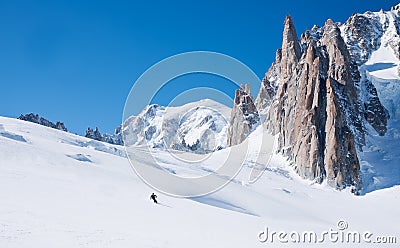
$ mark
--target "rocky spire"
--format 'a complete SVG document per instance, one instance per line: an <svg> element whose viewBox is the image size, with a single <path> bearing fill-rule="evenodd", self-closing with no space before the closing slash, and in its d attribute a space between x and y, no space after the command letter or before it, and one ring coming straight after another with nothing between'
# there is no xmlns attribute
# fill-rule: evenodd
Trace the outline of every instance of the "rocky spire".
<svg viewBox="0 0 400 248"><path fill-rule="evenodd" d="M288 15L284 22L284 27L282 44L281 55L281 68L282 77L285 81L291 76L301 55L301 51L299 42L295 27L292 18Z"/></svg>
<svg viewBox="0 0 400 248"><path fill-rule="evenodd" d="M341 36L340 31L336 24L329 18L325 23L323 36L322 41L325 46L330 58L329 61L329 69L328 76L333 79L340 84L345 85L351 82L350 65L350 55L344 42Z"/></svg>
<svg viewBox="0 0 400 248"><path fill-rule="evenodd" d="M228 135L227 146L231 146L236 145L242 142L259 123L259 115L255 105L253 97L250 94L250 83L245 85L241 85L239 90L238 88L235 93L234 104L231 114L230 127L229 125Z"/></svg>
<svg viewBox="0 0 400 248"><path fill-rule="evenodd" d="M278 135L278 150L289 158L300 176L320 182L325 179L333 186L340 189L350 185L360 188L359 172L360 168L357 156L354 134L354 123L360 122L357 104L357 95L353 80L353 71L350 55L335 23L331 20L327 21L323 30L318 30L319 33L302 35L302 45L305 51L301 51L291 17L286 17L282 47L282 55L279 62L281 71L278 81L279 85L273 101L269 100L271 96L264 93L266 82L262 84L259 96L264 97L272 103L269 107L266 119L266 125L273 133ZM352 116L347 116L347 111L354 112ZM263 101L257 98L257 102Z"/></svg>
<svg viewBox="0 0 400 248"><path fill-rule="evenodd" d="M325 46L329 56L329 62L328 77L326 83L326 113L327 113L325 130L326 140L324 155L324 160L326 175L329 184L341 188L351 184L358 184L360 167L356 151L354 135L351 129L350 122L353 120L346 117L345 111L350 109L352 113L357 112L357 108L354 108L357 97L356 90L351 75L350 61L351 61L350 55L344 42L339 29L335 23L329 19L325 24L324 32L322 41Z"/></svg>

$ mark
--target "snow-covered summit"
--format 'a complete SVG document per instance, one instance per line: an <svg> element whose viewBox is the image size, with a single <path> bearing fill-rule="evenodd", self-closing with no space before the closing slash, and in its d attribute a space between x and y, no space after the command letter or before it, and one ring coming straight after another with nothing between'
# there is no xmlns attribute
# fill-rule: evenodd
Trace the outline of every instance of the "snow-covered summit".
<svg viewBox="0 0 400 248"><path fill-rule="evenodd" d="M126 145L148 145L153 148L165 148L169 149L191 151L199 153L206 153L221 149L226 147L227 138L228 122L230 114L230 108L224 105L209 99L205 99L200 101L186 104L182 106L174 107L168 107L160 106L155 104L147 106L139 115L129 117L124 123L123 128L124 140Z"/></svg>
<svg viewBox="0 0 400 248"><path fill-rule="evenodd" d="M400 31L399 20L400 22L399 11L397 7L389 11L384 11L374 12L368 11L363 14L354 14L344 23L340 27L343 37L349 49L350 53L358 65L365 63L370 57L372 52L382 47L388 47L393 50L393 52L399 59L399 49L400 39L399 35Z"/></svg>
<svg viewBox="0 0 400 248"><path fill-rule="evenodd" d="M396 5L391 7L391 11L399 11L400 9L400 3Z"/></svg>

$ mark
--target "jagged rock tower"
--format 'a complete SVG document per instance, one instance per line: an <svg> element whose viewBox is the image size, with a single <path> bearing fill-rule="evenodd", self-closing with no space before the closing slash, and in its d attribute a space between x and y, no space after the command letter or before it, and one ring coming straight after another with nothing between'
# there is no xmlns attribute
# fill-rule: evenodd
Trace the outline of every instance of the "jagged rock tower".
<svg viewBox="0 0 400 248"><path fill-rule="evenodd" d="M260 120L258 112L255 105L253 97L250 94L250 83L245 85L241 85L239 89L235 91L234 105L232 110L231 115L230 125L228 131L228 135L227 146L231 146L236 145L242 142L259 123Z"/></svg>
<svg viewBox="0 0 400 248"><path fill-rule="evenodd" d="M357 155L357 144L361 148L364 138L361 109L361 103L358 98L357 89L361 78L355 63L352 59L338 27L332 20L328 20L323 28L316 28L303 34L299 40L291 17L287 15L284 25L282 48L277 51L276 60L266 74L261 86L257 101L257 108L266 115L266 125L273 134L278 135L278 151L289 157L300 176L320 182L325 179L331 186L341 189L347 186L354 186L357 191L361 186L359 161ZM377 126L383 132L382 121Z"/></svg>

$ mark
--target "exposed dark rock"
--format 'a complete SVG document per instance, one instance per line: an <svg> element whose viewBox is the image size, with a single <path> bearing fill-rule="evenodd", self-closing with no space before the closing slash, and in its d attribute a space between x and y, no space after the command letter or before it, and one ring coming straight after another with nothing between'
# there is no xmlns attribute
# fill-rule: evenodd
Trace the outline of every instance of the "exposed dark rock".
<svg viewBox="0 0 400 248"><path fill-rule="evenodd" d="M100 141L106 142L111 144L122 145L123 145L123 143L121 131L121 126L118 126L115 130L114 134L110 134L104 133L106 134L101 134L98 128L96 127L94 130L89 127L87 129L85 135L85 137Z"/></svg>
<svg viewBox="0 0 400 248"><path fill-rule="evenodd" d="M385 109L381 103L376 90L375 86L369 81L366 78L363 83L365 87L364 106L364 115L365 119L376 131L380 136L384 136L387 131L387 122L390 117L389 112Z"/></svg>
<svg viewBox="0 0 400 248"><path fill-rule="evenodd" d="M60 130L67 132L68 132L67 128L65 127L64 123L57 121L54 125L54 123L42 117L41 117L37 114L30 113L28 114L23 115L21 114L18 118L18 119L35 123L45 126Z"/></svg>
<svg viewBox="0 0 400 248"><path fill-rule="evenodd" d="M97 127L94 130L89 127L88 127L85 134L85 137L100 141L102 141L102 136L99 131Z"/></svg>

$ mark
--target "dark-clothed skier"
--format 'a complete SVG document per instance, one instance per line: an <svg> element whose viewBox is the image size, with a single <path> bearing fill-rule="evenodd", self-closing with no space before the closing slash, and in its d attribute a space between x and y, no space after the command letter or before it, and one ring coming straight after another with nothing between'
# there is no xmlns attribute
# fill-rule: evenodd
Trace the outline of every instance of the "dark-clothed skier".
<svg viewBox="0 0 400 248"><path fill-rule="evenodd" d="M156 203L158 203L156 199L157 198L157 194L156 196L153 192L152 195L151 194L150 199L154 201L154 203L158 204Z"/></svg>

